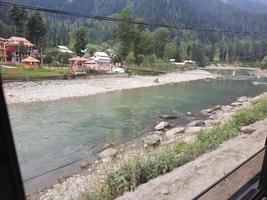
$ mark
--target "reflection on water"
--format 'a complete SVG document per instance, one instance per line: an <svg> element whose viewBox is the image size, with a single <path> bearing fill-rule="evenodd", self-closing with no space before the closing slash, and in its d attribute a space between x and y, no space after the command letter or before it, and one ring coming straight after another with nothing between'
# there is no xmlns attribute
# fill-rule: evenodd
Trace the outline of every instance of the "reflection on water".
<svg viewBox="0 0 267 200"><path fill-rule="evenodd" d="M223 80L225 81L214 80L208 81L202 80L192 82L148 88L144 88L110 93L96 96L77 99L62 100L53 102L39 103L34 103L26 105L10 105L9 109L11 121L23 176L24 179L34 176L65 164L72 161L88 155L98 150L105 143L114 140L116 133L120 133L122 140L126 140L134 135L140 135L146 131L150 131L155 124L161 120L154 116L162 114L174 114L178 116L182 116L187 112L196 112L212 105L229 103L239 96L254 96L266 90L266 86L262 85L255 86L249 80Z"/></svg>

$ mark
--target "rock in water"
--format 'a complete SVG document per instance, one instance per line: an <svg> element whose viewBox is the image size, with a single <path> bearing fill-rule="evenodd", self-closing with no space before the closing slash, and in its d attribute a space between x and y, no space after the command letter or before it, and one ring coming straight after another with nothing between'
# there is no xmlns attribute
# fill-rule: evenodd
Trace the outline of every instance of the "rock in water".
<svg viewBox="0 0 267 200"><path fill-rule="evenodd" d="M205 121L201 120L195 120L197 121L193 121L188 124L187 127L198 127L205 126Z"/></svg>
<svg viewBox="0 0 267 200"><path fill-rule="evenodd" d="M157 135L150 135L152 136L148 136L144 138L144 141L145 147L155 147L159 145L161 140L161 138Z"/></svg>
<svg viewBox="0 0 267 200"><path fill-rule="evenodd" d="M154 130L159 131L164 129L168 127L169 127L169 123L163 121L158 124L158 125L154 127Z"/></svg>
<svg viewBox="0 0 267 200"><path fill-rule="evenodd" d="M177 119L177 116L173 115L160 115L162 116L158 116L163 119L168 119L166 120L171 119Z"/></svg>
<svg viewBox="0 0 267 200"><path fill-rule="evenodd" d="M166 135L166 137L171 138L176 136L176 134L182 133L186 130L185 129L184 127L178 127L174 128L170 130L169 130L165 133Z"/></svg>
<svg viewBox="0 0 267 200"><path fill-rule="evenodd" d="M99 154L99 158L104 162L106 162L110 161L115 158L118 153L118 151L116 149L110 148L108 149L107 149L103 151Z"/></svg>

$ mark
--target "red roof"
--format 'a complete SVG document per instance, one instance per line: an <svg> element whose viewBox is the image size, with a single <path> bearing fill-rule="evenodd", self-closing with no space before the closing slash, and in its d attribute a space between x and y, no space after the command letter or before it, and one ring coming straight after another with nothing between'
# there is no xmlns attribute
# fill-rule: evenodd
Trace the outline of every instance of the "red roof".
<svg viewBox="0 0 267 200"><path fill-rule="evenodd" d="M4 38L0 37L0 41L5 42L7 40Z"/></svg>
<svg viewBox="0 0 267 200"><path fill-rule="evenodd" d="M95 64L97 63L93 60L89 60L84 63L86 64Z"/></svg>
<svg viewBox="0 0 267 200"><path fill-rule="evenodd" d="M7 39L8 43L11 45L18 46L21 41L25 46L29 47L30 46L34 46L34 44L33 44L25 38L20 37L16 37L12 36L11 38Z"/></svg>

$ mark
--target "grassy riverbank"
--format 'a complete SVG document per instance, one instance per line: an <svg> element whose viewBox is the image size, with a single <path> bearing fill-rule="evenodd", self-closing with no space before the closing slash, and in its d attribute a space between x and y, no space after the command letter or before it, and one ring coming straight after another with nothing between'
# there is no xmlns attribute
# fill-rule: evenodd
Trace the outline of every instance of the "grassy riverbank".
<svg viewBox="0 0 267 200"><path fill-rule="evenodd" d="M229 120L219 125L208 131L202 131L198 133L197 138L193 143L178 142L174 145L170 147L164 148L159 151L151 152L142 157L136 157L126 162L123 166L112 172L107 174L107 177L103 183L99 183L93 192L89 192L85 195L87 200L96 199L107 200L111 200L121 195L126 191L132 191L139 185L145 183L154 178L172 171L173 169L193 160L201 155L218 147L218 145L225 141L238 135L242 127L263 119L267 117L267 98L264 98L258 103L245 110L238 112Z"/></svg>
<svg viewBox="0 0 267 200"><path fill-rule="evenodd" d="M25 77L31 78L46 77L62 76L68 72L69 68L50 68L52 69L46 68L29 69L22 67L24 66L17 65L15 66L1 66L0 71L0 77L3 78Z"/></svg>

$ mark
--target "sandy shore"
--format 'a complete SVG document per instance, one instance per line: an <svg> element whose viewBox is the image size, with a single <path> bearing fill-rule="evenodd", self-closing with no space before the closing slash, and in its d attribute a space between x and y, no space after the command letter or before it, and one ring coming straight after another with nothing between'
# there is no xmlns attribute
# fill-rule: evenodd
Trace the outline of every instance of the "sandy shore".
<svg viewBox="0 0 267 200"><path fill-rule="evenodd" d="M155 86L168 84L189 81L215 77L211 73L201 70L195 70L193 71L188 71L184 73L173 73L157 76L134 76L127 78L108 78L76 80L61 80L49 81L27 82L22 82L6 83L3 85L6 99L8 104L21 103L41 102L59 100L59 99L75 97L81 97L99 94L119 90L138 88ZM159 82L157 84L154 80L158 78Z"/></svg>

